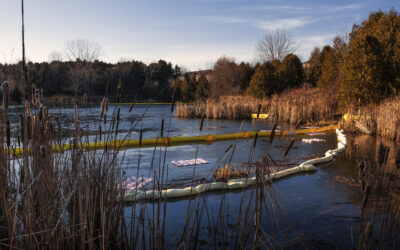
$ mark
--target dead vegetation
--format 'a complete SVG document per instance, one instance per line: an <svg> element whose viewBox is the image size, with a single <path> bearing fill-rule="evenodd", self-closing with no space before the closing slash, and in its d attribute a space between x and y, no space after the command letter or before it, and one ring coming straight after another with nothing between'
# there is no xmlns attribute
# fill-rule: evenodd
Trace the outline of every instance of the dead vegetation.
<svg viewBox="0 0 400 250"><path fill-rule="evenodd" d="M267 113L269 116L267 120L271 122L288 122L295 125L299 120L310 122L321 121L331 119L337 112L337 91L335 87L321 89L304 86L301 88L288 90L279 95L275 95L266 99L259 99L248 96L222 96L218 98L209 99L191 104L178 103L176 109L176 116L180 118L198 118L205 117L211 119L250 119L252 113L257 113L259 104L261 104L261 113Z"/></svg>
<svg viewBox="0 0 400 250"><path fill-rule="evenodd" d="M354 110L349 110L348 113L352 115L352 119L350 119L344 124L347 131L351 131L355 132L360 131L363 133L368 133L381 136L391 140L395 140L400 143L400 96L394 98L388 99L377 105L372 105Z"/></svg>
<svg viewBox="0 0 400 250"><path fill-rule="evenodd" d="M248 177L248 171L246 170L238 170L236 167L234 168L228 165L226 165L223 167L218 168L214 174L214 178L218 181L222 182L226 182L230 180L230 179L243 178Z"/></svg>

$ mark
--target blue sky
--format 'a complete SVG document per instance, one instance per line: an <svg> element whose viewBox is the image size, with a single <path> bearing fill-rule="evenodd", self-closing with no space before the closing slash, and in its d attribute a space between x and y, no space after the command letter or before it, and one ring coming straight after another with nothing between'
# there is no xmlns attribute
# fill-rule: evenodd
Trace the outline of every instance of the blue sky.
<svg viewBox="0 0 400 250"><path fill-rule="evenodd" d="M109 62L117 62L121 60L138 60L148 63L162 59L184 66L190 70L207 69L223 54L235 58L237 62L243 61L254 62L256 58L255 47L256 43L266 33L278 28L285 29L291 32L298 47L297 53L303 61L307 60L313 47L330 43L334 36L350 31L353 24L358 23L367 18L370 12L380 10L388 11L392 7L400 11L400 2L392 0L358 1L345 0L329 1L319 1L305 0L301 1L235 0L31 0L25 0L26 51L29 60L40 62L47 61L52 51L63 51L66 40L80 38L93 40L102 45L103 52L100 59ZM20 0L1 0L0 29L0 62L14 62L21 58Z"/></svg>

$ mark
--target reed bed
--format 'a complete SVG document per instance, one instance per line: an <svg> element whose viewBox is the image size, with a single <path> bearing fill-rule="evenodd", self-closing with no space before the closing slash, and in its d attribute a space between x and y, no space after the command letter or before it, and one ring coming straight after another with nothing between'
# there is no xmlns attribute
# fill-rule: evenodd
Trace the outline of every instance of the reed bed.
<svg viewBox="0 0 400 250"><path fill-rule="evenodd" d="M222 97L197 102L194 104L188 104L178 103L176 109L176 116L180 118L198 118L205 117L211 119L250 119L252 113L257 113L259 105L261 105L260 112L269 114L267 120L273 122L288 122L295 125L300 120L307 122L311 122L322 121L332 119L337 112L337 91L335 87L321 89L305 86L301 88L288 90L279 95L275 95L269 98L259 99L248 96L220 96Z"/></svg>
<svg viewBox="0 0 400 250"><path fill-rule="evenodd" d="M355 127L360 124L369 130L370 133L373 134L378 135L391 140L395 140L400 143L400 96L386 100L377 105L371 105L357 109L348 110L348 113L354 115L354 118L346 122L345 125L348 131L360 131Z"/></svg>

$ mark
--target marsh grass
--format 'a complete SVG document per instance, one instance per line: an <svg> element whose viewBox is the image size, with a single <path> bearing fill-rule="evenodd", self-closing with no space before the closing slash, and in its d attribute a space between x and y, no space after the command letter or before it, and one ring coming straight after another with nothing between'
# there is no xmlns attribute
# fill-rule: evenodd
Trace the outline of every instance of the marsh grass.
<svg viewBox="0 0 400 250"><path fill-rule="evenodd" d="M337 91L335 86L322 89L304 86L301 88L288 90L279 95L274 95L269 98L263 99L258 99L248 96L222 96L218 98L211 98L204 101L200 101L193 104L188 104L178 103L176 109L176 116L180 118L199 118L203 117L217 119L250 119L252 113L256 113L260 112L269 114L268 121L273 122L287 122L292 124L296 124L301 120L305 122L309 122L322 121L332 119L337 112Z"/></svg>
<svg viewBox="0 0 400 250"><path fill-rule="evenodd" d="M369 105L369 106L356 109L349 109L347 113L357 116L356 121L350 120L344 124L348 131L359 132L360 130L356 128L355 124L356 122L360 123L369 130L372 134L381 136L388 139L398 141L396 142L400 143L400 96L382 101L379 105Z"/></svg>

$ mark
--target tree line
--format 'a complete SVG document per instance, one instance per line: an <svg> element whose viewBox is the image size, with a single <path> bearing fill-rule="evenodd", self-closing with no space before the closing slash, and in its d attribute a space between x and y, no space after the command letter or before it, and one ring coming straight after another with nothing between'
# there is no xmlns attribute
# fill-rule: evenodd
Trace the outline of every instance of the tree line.
<svg viewBox="0 0 400 250"><path fill-rule="evenodd" d="M138 100L148 100L157 97L157 100L170 101L172 96L171 81L174 77L181 74L182 69L176 65L175 66L163 60L147 65L139 61L130 61L120 62L113 64L97 60L92 62L79 60L73 61L57 61L37 63L28 62L27 66L29 70L29 82L37 88L42 89L44 97L57 96L81 96L85 93L89 96L109 96L111 97L116 95L118 86L122 89L121 94L123 98L135 98ZM0 79L9 81L11 86L11 96L14 102L20 102L23 90L22 86L21 71L22 66L20 62L16 64L0 64Z"/></svg>
<svg viewBox="0 0 400 250"><path fill-rule="evenodd" d="M385 98L400 94L400 15L393 9L388 12L379 11L371 13L368 19L353 27L349 34L335 37L332 44L321 48L317 47L312 51L309 59L304 65L294 53L294 43L289 33L282 31L276 31L268 34L256 45L261 60L255 64L244 62L236 63L234 58L223 56L215 63L213 69L199 72L187 72L179 66L163 60L148 64L138 61L125 61L112 64L97 60L101 48L98 44L83 40L69 41L66 47L67 61L60 61L58 53L53 53L53 60L48 63L28 63L30 83L43 90L43 96L80 96L85 93L89 96L115 96L119 86L122 90L121 95L131 100L140 100L181 101L188 102L210 98L217 98L222 95L249 95L259 98L265 98L289 89L298 87L305 83L320 88L337 87L340 106L358 106L378 102ZM18 64L0 64L0 80L9 80L11 89L11 99L17 102L21 99L22 86L20 73L22 66Z"/></svg>

